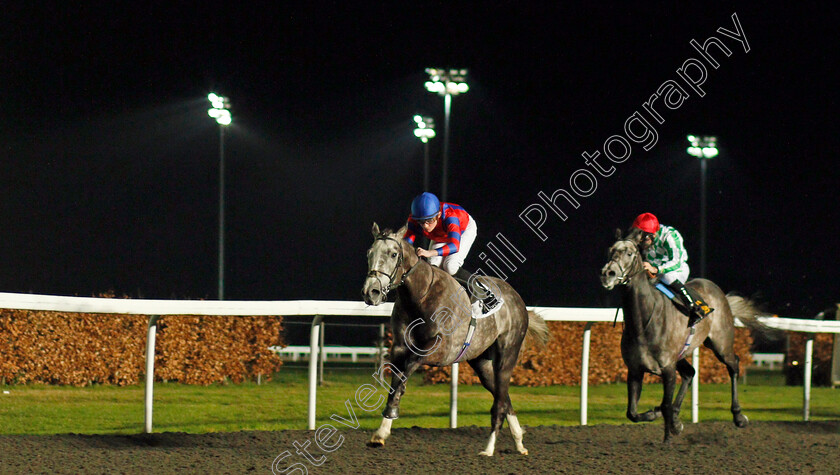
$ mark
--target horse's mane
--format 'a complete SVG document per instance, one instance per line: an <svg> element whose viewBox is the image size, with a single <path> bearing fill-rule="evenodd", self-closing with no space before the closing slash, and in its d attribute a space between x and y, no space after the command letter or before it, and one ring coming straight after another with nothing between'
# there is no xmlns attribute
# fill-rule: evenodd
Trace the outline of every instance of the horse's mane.
<svg viewBox="0 0 840 475"><path fill-rule="evenodd" d="M624 238L624 240L632 241L638 244L636 245L642 253L646 251L647 247L644 243L644 238L645 232L637 228L630 228Z"/></svg>

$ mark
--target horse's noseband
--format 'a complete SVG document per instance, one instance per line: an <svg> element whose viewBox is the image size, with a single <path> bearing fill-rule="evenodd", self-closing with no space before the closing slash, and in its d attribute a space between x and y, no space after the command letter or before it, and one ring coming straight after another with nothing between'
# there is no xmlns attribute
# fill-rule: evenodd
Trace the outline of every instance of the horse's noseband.
<svg viewBox="0 0 840 475"><path fill-rule="evenodd" d="M409 271L404 272L399 282L394 286L394 280L397 270L401 268L404 261L401 242L393 238L384 235L376 238L374 242L380 240L389 240L397 243L399 250L396 264L392 272L388 274L377 269L370 270L367 275L370 277L374 277L378 279L380 274L388 278L388 284L383 286L383 294L387 295L391 289L398 287L404 283L406 278L410 275L416 266L416 263ZM381 280L379 285L382 285Z"/></svg>

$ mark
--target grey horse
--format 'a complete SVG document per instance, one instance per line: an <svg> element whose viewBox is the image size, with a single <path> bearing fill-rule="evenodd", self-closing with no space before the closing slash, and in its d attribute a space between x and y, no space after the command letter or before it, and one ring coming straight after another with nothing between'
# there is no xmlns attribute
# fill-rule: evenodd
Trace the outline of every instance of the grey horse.
<svg viewBox="0 0 840 475"><path fill-rule="evenodd" d="M527 309L520 295L503 280L482 276L478 278L504 298L504 305L498 312L486 318L475 319L474 333L469 345L465 346L472 319L469 296L463 287L448 273L417 257L412 246L403 239L405 227L396 232L382 231L375 222L372 229L374 241L367 253L368 273L362 291L364 301L370 305L382 305L391 289L397 292L390 323L393 341L390 351L391 386L381 425L371 438L370 446L383 445L390 434L392 421L398 417L400 401L405 391L406 381L421 365L449 366L460 357L469 363L485 388L493 394L494 401L491 410L491 436L482 455L493 456L495 449L495 441L506 418L519 454L529 453L522 443L523 432L513 409L508 391L511 375L526 335L544 343L548 340L548 329L542 318Z"/></svg>
<svg viewBox="0 0 840 475"><path fill-rule="evenodd" d="M609 260L601 271L601 284L609 290L617 286L624 286L622 305L625 323L621 341L621 353L628 370L627 382L628 394L627 418L634 422L651 421L664 416L665 428L664 442L668 442L682 431L683 425L679 420L680 407L690 383L696 371L685 358L702 342L727 368L731 381L731 411L735 425L740 428L748 425L748 418L741 413L737 391L737 379L739 372L739 359L733 349L735 316L748 327L764 331L765 327L755 318L759 312L750 301L739 296L727 295L714 283L705 279L692 279L685 285L700 294L714 311L697 324L690 344L686 346L689 334L688 319L674 304L651 283L642 265L641 233L632 233L622 240L620 230L616 230L616 241L609 250ZM641 414L637 414L637 404L641 392L643 376L646 372L661 376L663 384L663 398L660 406ZM683 378L675 399L676 372Z"/></svg>

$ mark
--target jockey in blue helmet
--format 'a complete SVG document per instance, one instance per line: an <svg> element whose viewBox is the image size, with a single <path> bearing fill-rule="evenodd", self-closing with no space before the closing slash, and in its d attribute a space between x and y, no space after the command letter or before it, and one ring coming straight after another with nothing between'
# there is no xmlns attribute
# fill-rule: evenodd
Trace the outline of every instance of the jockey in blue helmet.
<svg viewBox="0 0 840 475"><path fill-rule="evenodd" d="M411 206L411 214L408 219L407 228L404 239L414 246L417 236L424 236L432 242L430 249L416 248L416 254L420 257L427 257L430 264L442 268L469 289L467 282L473 274L461 268L477 236L477 226L475 221L462 206L452 203L443 203L432 193L424 192L413 199ZM487 316L499 310L503 302L500 296L496 297L491 290L476 280L485 296L481 299L483 307L483 315Z"/></svg>

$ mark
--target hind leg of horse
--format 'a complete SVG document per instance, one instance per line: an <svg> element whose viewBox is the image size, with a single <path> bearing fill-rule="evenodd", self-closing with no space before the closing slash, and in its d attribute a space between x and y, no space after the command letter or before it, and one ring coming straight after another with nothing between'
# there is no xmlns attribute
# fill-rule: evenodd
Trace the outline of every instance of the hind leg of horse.
<svg viewBox="0 0 840 475"><path fill-rule="evenodd" d="M676 422L679 422L675 416L673 402L674 396L674 392L676 385L676 371L674 367L662 368L663 397L660 408L664 417L665 427L664 443L669 443L672 435L678 435L680 430Z"/></svg>
<svg viewBox="0 0 840 475"><path fill-rule="evenodd" d="M633 422L643 422L652 421L662 416L661 411L657 408L648 411L642 414L638 414L637 407L642 388L642 384L644 373L640 371L628 370L627 384L628 394L628 405L626 414L627 418Z"/></svg>
<svg viewBox="0 0 840 475"><path fill-rule="evenodd" d="M507 414L513 414L509 396L509 387L511 375L518 356L518 351L505 352L497 340L496 357L493 361L494 402L491 411L491 434L485 449L479 455L493 456L495 449L495 442ZM514 433L514 438L521 437L522 431L515 416L508 421L513 421L511 428ZM522 454L527 454L527 450L518 444L517 448Z"/></svg>
<svg viewBox="0 0 840 475"><path fill-rule="evenodd" d="M731 382L731 412L733 416L733 422L739 429L747 426L749 422L748 418L742 413L738 398L737 382L739 373L739 358L730 346L729 351L724 353L712 340L708 339L703 343L711 349L717 358L726 366Z"/></svg>
<svg viewBox="0 0 840 475"><path fill-rule="evenodd" d="M386 440L390 435L393 420L398 418L400 401L405 391L406 383L408 379L416 370L420 365L420 358L410 357L397 358L389 365L393 366L391 382L387 404L383 412L383 418L379 428L373 435L369 443L372 446L384 446ZM381 378L384 386L384 377L379 373L384 370L384 365L378 372L374 374L375 379Z"/></svg>
<svg viewBox="0 0 840 475"><path fill-rule="evenodd" d="M495 396L495 381L492 361L488 359L475 359L468 362L478 376L483 386ZM510 430L518 452L524 455L528 455L528 451L523 444L523 439L524 431L522 430L517 417L514 411L508 393L506 402L509 411L505 415Z"/></svg>

